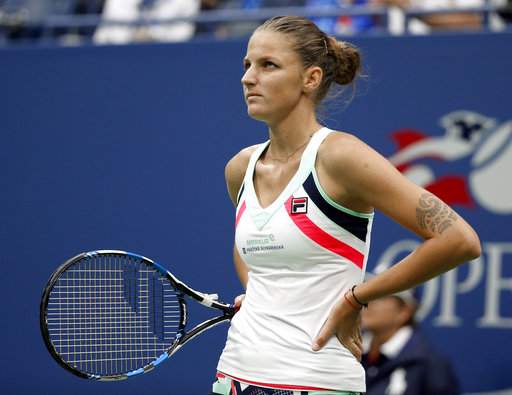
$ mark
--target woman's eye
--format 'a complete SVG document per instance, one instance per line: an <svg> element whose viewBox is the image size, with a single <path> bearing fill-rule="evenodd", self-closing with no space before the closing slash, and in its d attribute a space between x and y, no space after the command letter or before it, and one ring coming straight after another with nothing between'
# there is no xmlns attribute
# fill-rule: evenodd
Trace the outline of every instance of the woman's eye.
<svg viewBox="0 0 512 395"><path fill-rule="evenodd" d="M269 61L266 61L264 64L265 67L268 68L275 68L278 66L274 63Z"/></svg>

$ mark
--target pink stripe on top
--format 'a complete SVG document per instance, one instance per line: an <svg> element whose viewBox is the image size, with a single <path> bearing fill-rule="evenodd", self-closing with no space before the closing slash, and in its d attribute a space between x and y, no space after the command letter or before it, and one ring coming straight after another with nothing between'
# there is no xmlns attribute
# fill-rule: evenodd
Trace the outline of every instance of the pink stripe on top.
<svg viewBox="0 0 512 395"><path fill-rule="evenodd" d="M363 268L364 260L364 255L349 245L344 243L327 233L319 227L304 213L291 213L291 208L292 196L284 203L288 214L297 227L309 238L321 246L338 255L348 259L361 269Z"/></svg>
<svg viewBox="0 0 512 395"><path fill-rule="evenodd" d="M246 203L244 200L243 202L239 209L237 214L236 215L235 224L235 228L236 228L241 217L245 211L246 207Z"/></svg>

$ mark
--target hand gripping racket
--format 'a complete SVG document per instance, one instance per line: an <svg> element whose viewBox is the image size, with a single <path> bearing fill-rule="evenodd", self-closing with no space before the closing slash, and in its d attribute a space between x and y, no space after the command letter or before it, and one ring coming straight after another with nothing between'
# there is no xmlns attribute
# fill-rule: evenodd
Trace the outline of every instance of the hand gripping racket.
<svg viewBox="0 0 512 395"><path fill-rule="evenodd" d="M202 294L184 284L159 264L145 257L127 252L111 250L102 250L79 254L62 264L51 276L43 292L40 308L40 325L43 338L50 353L61 366L79 377L96 380L119 380L148 372L172 355L191 339L208 329L232 318L236 310L231 306L217 301L217 295ZM186 296L208 307L219 310L222 314L201 323L187 331L187 313Z"/></svg>

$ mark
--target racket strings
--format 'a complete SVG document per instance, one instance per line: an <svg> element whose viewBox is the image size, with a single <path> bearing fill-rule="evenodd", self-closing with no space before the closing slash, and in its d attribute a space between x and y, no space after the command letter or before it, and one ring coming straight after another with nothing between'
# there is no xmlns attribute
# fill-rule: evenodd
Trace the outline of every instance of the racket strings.
<svg viewBox="0 0 512 395"><path fill-rule="evenodd" d="M160 356L174 341L180 328L181 318L181 309L180 298L169 283L157 272L142 262L138 262L132 257L111 255L107 256L96 256L92 255L81 260L62 273L52 290L48 301L47 316L49 335L55 349L67 363L84 372L105 376L124 373L143 367Z"/></svg>

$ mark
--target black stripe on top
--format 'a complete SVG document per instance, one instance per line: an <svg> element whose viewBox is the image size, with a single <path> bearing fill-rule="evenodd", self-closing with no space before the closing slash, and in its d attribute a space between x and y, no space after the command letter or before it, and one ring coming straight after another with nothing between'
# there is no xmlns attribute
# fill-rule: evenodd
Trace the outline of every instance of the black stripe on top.
<svg viewBox="0 0 512 395"><path fill-rule="evenodd" d="M352 234L359 239L365 242L366 240L368 225L368 218L359 217L349 214L334 207L323 198L316 186L312 172L302 186L314 203L321 211L324 215L344 229Z"/></svg>
<svg viewBox="0 0 512 395"><path fill-rule="evenodd" d="M242 196L244 189L245 183L242 183L242 184L238 193L236 202L238 206L240 199L241 195Z"/></svg>

